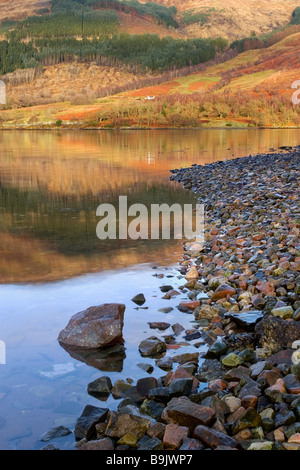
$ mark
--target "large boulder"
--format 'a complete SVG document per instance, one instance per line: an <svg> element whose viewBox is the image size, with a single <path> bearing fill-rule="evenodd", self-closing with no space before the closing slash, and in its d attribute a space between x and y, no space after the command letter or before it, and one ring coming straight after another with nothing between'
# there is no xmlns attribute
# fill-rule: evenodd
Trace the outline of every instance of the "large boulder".
<svg viewBox="0 0 300 470"><path fill-rule="evenodd" d="M58 339L61 345L71 348L88 349L103 348L118 343L123 343L122 330L123 332L125 305L121 304L104 304L99 306L91 307L84 311L75 314L70 320L68 324L60 333Z"/></svg>
<svg viewBox="0 0 300 470"><path fill-rule="evenodd" d="M283 319L278 316L271 316L267 315L262 321L257 324L255 329L256 339L260 348L265 348L271 353L275 353L280 350L284 348L291 347L293 342L300 338L300 322L291 320L287 321Z"/></svg>

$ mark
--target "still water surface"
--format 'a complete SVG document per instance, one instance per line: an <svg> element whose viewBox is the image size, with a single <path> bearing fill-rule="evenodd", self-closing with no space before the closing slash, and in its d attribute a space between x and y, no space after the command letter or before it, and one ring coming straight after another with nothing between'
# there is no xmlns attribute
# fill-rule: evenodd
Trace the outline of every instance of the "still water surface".
<svg viewBox="0 0 300 470"><path fill-rule="evenodd" d="M107 406L86 393L87 384L103 375L109 375L112 380L131 378L135 379L146 375L136 364L143 362L155 364L155 360L142 358L137 351L141 340L158 332L149 328L147 321L164 321L190 327L193 317L177 311L178 299L163 300L159 287L168 283L177 288L185 284L175 267L181 256L181 244L177 241L112 241L100 242L96 236L96 207L103 202L117 204L119 195L128 196L128 203L195 203L194 196L168 180L170 169L255 154L284 145L299 145L299 130L194 130L156 131L31 131L7 131L0 133L0 338L6 345L6 364L0 364L0 449L41 449L44 445L38 438L54 426L65 425L72 429L85 405ZM73 358L57 344L57 336L74 313L105 302L121 302L126 304L124 333L125 354L115 354L108 359L103 356L96 366ZM137 309L131 298L141 292L145 293L147 309ZM56 441L58 448L71 449L74 443L72 435ZM111 398L106 402L109 407L115 409L119 403ZM160 313L159 308L174 307L169 314ZM166 374L156 367L152 375L158 377ZM164 279L159 278L154 274L164 274Z"/></svg>

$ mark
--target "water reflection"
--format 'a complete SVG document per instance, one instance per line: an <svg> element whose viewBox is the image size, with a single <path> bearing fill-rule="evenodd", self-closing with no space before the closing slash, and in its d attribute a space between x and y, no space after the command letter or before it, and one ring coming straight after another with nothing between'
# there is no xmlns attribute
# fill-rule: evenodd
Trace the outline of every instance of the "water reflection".
<svg viewBox="0 0 300 470"><path fill-rule="evenodd" d="M71 358L78 360L94 368L102 371L111 372L122 372L123 368L123 364L126 357L126 351L125 347L121 345L117 345L107 348L99 350L100 349L73 349L69 348L65 345L61 344L61 346L67 351Z"/></svg>
<svg viewBox="0 0 300 470"><path fill-rule="evenodd" d="M49 281L72 277L85 273L114 268L120 268L142 262L151 262L155 253L159 258L175 260L173 253L177 251L178 243L162 241L118 241L100 242L96 236L96 207L103 202L115 204L119 195L128 195L130 205L136 202L148 205L152 203L190 203L195 201L192 195L174 183L168 183L169 169L196 163L205 163L263 151L282 145L296 145L298 130L286 130L247 130L119 131L59 131L55 132L39 131L24 132L6 131L0 133L0 283Z"/></svg>

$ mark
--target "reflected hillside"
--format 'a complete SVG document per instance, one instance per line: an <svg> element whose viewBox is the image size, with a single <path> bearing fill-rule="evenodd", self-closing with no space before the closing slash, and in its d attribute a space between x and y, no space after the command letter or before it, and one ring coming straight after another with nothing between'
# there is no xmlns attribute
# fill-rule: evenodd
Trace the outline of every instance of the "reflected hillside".
<svg viewBox="0 0 300 470"><path fill-rule="evenodd" d="M110 131L34 131L30 132L4 131L0 133L0 183L20 188L41 189L62 195L96 194L100 191L120 190L124 185L142 181L146 183L152 180L166 180L169 169L194 163L204 164L234 156L244 156L250 153L265 151L272 147L282 146L282 136L285 131L285 145L298 145L297 130L266 130L262 131L248 130L221 130L197 130Z"/></svg>
<svg viewBox="0 0 300 470"><path fill-rule="evenodd" d="M88 272L124 268L134 264L150 262L169 258L178 246L178 241L153 240L110 240L100 241L96 235L96 227L100 219L96 217L96 209L101 202L108 202L118 209L118 194L116 190L99 192L96 196L69 196L54 194L44 191L33 191L11 187L1 186L0 191L1 232L0 245L0 282L28 282L54 280L71 277ZM122 189L124 195L128 195L128 206L136 202L144 204L149 208L149 218L151 203L160 203L165 202L171 205L175 202L190 203L195 202L194 197L188 192L168 184L157 183L156 185L137 183L131 185L125 184Z"/></svg>
<svg viewBox="0 0 300 470"><path fill-rule="evenodd" d="M96 236L96 227L99 220L96 216L97 206L104 202L112 203L117 209L119 195L128 195L128 204L143 203L150 209L151 203L195 203L195 197L179 185L169 182L169 170L181 166L189 166L195 162L203 164L218 160L262 152L280 145L297 145L297 130L281 131L268 130L264 131L205 130L161 131L66 131L48 132L42 131L24 132L6 131L0 133L0 283L53 281L86 273L119 268L141 263L168 264L178 261L181 249L178 241L147 241L117 240L100 241Z"/></svg>

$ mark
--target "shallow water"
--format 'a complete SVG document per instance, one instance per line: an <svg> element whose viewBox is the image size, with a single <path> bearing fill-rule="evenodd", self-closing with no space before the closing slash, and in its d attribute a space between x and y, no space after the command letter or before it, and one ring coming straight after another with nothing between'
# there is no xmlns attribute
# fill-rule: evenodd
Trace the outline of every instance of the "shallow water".
<svg viewBox="0 0 300 470"><path fill-rule="evenodd" d="M149 328L147 321L165 321L190 326L193 316L179 312L176 308L179 299L163 300L159 287L167 283L179 288L185 281L178 273L176 265L181 256L181 243L173 240L145 241L100 242L96 236L96 207L103 202L116 203L119 195L127 195L129 203L195 202L194 196L176 184L168 181L170 169L196 163L201 164L268 151L281 145L299 145L298 130L182 130L176 131L63 131L1 132L0 137L0 338L6 349L6 364L0 364L0 449L38 449L44 446L39 437L53 427L62 424L73 428L85 405L117 407L118 402L110 398L106 404L89 396L86 391L88 383L103 375L109 375L113 381L130 377L135 380L146 375L136 364L143 362L155 364L155 360L139 356L138 347L141 340L152 335L162 335ZM101 370L71 357L57 342L57 336L74 313L105 302L121 302L126 304L124 335L125 357L116 353L110 361L103 359L99 366ZM131 298L142 291L146 298L145 309L137 309ZM71 436L57 440L57 447L71 449L74 443ZM158 310L166 305L175 308L165 315ZM166 374L156 367L152 375L158 377ZM164 274L163 280L155 277L157 273ZM177 355L178 349L167 353Z"/></svg>

